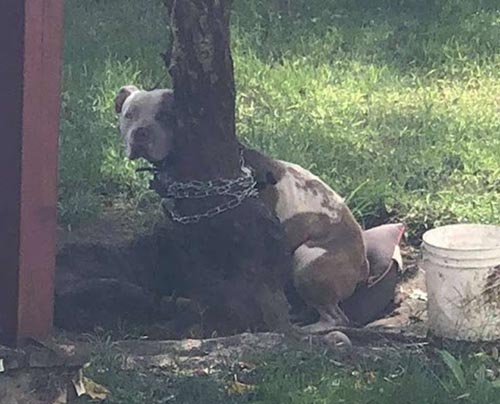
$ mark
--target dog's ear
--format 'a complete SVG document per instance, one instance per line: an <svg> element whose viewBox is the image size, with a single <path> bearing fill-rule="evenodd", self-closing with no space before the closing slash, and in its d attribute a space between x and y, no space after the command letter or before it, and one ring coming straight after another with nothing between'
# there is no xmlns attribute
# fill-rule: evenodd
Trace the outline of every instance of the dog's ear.
<svg viewBox="0 0 500 404"><path fill-rule="evenodd" d="M125 101L131 94L139 90L136 86L132 85L128 85L120 88L115 98L115 111L118 115L122 112L122 108Z"/></svg>
<svg viewBox="0 0 500 404"><path fill-rule="evenodd" d="M257 190L261 190L265 188L270 185L273 186L277 184L277 181L273 173L269 171L267 171L263 176L261 172L260 175L257 174L255 179L257 184Z"/></svg>
<svg viewBox="0 0 500 404"><path fill-rule="evenodd" d="M160 109L159 113L164 113L171 114L174 110L174 94L173 90L169 89L165 89L162 91L161 98Z"/></svg>
<svg viewBox="0 0 500 404"><path fill-rule="evenodd" d="M266 174L266 180L269 185L276 185L278 181L276 179L273 173L269 171Z"/></svg>

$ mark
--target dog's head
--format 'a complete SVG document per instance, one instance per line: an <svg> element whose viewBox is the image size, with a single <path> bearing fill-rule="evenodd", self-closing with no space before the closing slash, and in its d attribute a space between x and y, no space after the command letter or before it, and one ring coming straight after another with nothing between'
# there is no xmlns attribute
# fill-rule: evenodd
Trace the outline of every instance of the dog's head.
<svg viewBox="0 0 500 404"><path fill-rule="evenodd" d="M127 157L132 160L142 158L152 162L159 162L168 156L172 151L176 121L174 113L174 95L172 90L166 89L161 89L149 91L143 91L132 85L121 87L115 99L115 110L119 117L119 127L125 143Z"/></svg>

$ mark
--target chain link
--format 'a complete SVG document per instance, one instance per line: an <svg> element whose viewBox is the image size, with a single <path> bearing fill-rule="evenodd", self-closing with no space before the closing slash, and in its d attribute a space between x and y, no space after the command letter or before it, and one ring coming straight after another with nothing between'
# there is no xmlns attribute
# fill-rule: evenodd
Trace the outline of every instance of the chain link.
<svg viewBox="0 0 500 404"><path fill-rule="evenodd" d="M167 211L173 220L182 224L189 224L196 223L203 219L210 218L237 207L247 198L258 196L257 186L252 170L245 163L243 154L244 150L240 149L240 167L242 174L238 178L232 179L220 179L205 181L194 180L185 182L175 181L169 182L161 177L162 171L154 171L154 177L151 187L157 191L162 198L175 200L184 199L198 199L216 196L228 196L232 197L228 201L209 209L204 212L191 215L182 215L177 212L174 207L169 207L166 203L162 203L163 208Z"/></svg>

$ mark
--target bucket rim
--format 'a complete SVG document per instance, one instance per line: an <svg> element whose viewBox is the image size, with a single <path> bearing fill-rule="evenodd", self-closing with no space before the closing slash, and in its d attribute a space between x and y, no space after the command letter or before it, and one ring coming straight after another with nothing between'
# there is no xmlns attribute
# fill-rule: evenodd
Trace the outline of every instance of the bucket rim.
<svg viewBox="0 0 500 404"><path fill-rule="evenodd" d="M452 228L456 228L461 227L491 229L498 231L500 236L500 226L492 224L462 223L456 223L437 227L429 230L424 233L422 237L423 242L423 246L429 246L429 247L447 251L465 251L464 248L450 247L446 247L440 246L435 243L429 242L429 238L436 232L442 230ZM465 250L468 251L489 251L497 249L500 249L500 241L497 246L491 247L470 247Z"/></svg>

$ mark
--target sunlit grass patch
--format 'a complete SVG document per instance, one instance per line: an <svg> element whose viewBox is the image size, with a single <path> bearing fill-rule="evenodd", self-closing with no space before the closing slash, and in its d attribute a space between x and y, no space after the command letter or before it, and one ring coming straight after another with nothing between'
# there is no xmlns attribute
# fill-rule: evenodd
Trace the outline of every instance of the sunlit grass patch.
<svg viewBox="0 0 500 404"><path fill-rule="evenodd" d="M294 0L289 9L280 9L277 1L234 1L232 36L238 95L237 127L239 136L250 145L278 158L290 160L313 170L346 198L359 220L367 224L395 217L408 222L412 233L434 225L455 221L498 222L500 218L498 182L500 167L500 100L500 6L494 1L439 0L423 6L420 1L358 0ZM140 200L155 201L146 189L145 181L134 172L136 166L124 158L113 109L113 96L122 85L133 82L146 88L170 85L161 55L168 46L168 30L162 1L133 2L112 0L79 2L71 0L67 3L61 146L61 172L60 213L64 224L88 220L104 205L118 199L129 201L133 210Z"/></svg>

